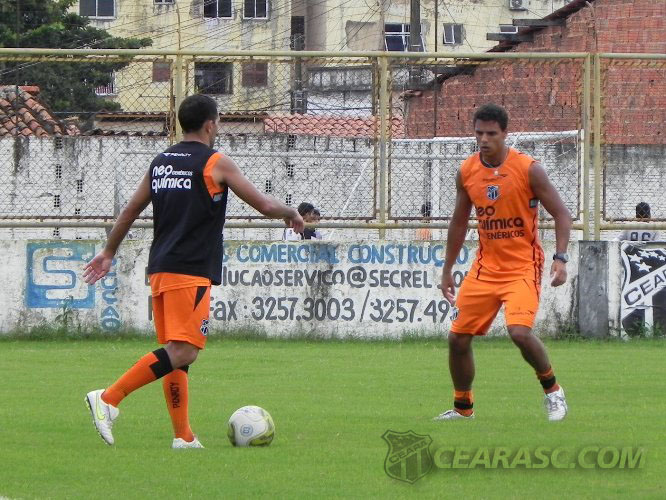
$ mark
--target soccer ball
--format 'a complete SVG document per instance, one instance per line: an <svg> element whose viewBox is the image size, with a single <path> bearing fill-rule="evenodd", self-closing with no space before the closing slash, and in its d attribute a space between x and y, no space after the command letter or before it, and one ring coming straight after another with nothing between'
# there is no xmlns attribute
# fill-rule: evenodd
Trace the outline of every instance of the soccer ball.
<svg viewBox="0 0 666 500"><path fill-rule="evenodd" d="M245 406L235 411L231 416L228 423L228 437L232 445L240 447L255 446L268 446L273 440L275 427L272 417L267 411L260 407L256 406Z"/></svg>

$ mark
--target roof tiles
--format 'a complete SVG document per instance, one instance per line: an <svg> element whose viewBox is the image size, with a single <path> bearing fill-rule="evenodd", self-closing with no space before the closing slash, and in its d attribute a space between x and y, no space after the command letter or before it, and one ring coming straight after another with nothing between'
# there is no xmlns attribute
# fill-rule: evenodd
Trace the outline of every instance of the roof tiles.
<svg viewBox="0 0 666 500"><path fill-rule="evenodd" d="M68 124L58 118L37 99L39 88L34 86L22 86L18 88L18 98L15 86L0 86L0 137L21 135L26 137L31 136L43 137L48 136L79 135L79 129L72 124Z"/></svg>
<svg viewBox="0 0 666 500"><path fill-rule="evenodd" d="M313 115L292 114L288 115L271 115L263 120L265 133L278 133L299 135L330 136L346 138L374 138L379 136L379 120L375 117L358 118L352 117L336 117ZM391 137L405 137L404 124L402 117L394 117L391 121Z"/></svg>

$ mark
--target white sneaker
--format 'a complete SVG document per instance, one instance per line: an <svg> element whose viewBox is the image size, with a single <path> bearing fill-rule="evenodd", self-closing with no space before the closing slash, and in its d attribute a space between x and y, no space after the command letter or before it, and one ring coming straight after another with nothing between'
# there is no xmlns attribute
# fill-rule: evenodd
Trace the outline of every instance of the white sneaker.
<svg viewBox="0 0 666 500"><path fill-rule="evenodd" d="M101 399L104 389L89 392L86 396L85 402L92 415L94 425L102 439L109 445L114 445L114 439L112 433L112 428L114 420L119 416L119 409L105 402Z"/></svg>
<svg viewBox="0 0 666 500"><path fill-rule="evenodd" d="M454 409L450 409L452 410L448 410L433 418L434 421L452 420L461 419L473 419L476 417L473 411L471 415L467 416L461 414Z"/></svg>
<svg viewBox="0 0 666 500"><path fill-rule="evenodd" d="M203 449L204 447L195 435L193 441L189 442L181 438L174 438L172 445L172 449L200 448Z"/></svg>
<svg viewBox="0 0 666 500"><path fill-rule="evenodd" d="M556 391L544 395L544 403L548 416L548 421L559 421L563 420L568 412L568 407L562 387Z"/></svg>

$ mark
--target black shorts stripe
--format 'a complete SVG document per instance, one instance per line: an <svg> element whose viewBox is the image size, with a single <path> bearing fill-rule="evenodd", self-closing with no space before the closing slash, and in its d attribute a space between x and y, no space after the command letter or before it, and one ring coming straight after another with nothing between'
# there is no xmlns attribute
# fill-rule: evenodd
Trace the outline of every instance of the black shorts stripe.
<svg viewBox="0 0 666 500"><path fill-rule="evenodd" d="M192 310L196 310L197 307L205 295L208 289L208 286L198 286L195 300L194 309Z"/></svg>

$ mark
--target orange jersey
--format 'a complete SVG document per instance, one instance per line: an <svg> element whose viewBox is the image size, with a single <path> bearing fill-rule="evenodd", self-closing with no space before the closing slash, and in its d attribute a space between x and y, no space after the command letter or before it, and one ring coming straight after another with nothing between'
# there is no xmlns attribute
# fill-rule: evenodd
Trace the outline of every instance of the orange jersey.
<svg viewBox="0 0 666 500"><path fill-rule="evenodd" d="M462 164L460 172L462 184L474 205L478 221L479 247L470 274L477 279L487 281L508 281L528 279L540 284L543 268L544 256L538 235L538 201L530 187L528 173L530 167L535 160L529 156L510 147L506 160L500 166L491 168L486 166L481 162L480 153L471 156Z"/></svg>

